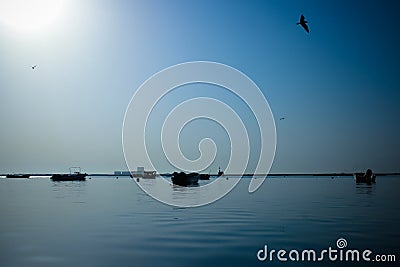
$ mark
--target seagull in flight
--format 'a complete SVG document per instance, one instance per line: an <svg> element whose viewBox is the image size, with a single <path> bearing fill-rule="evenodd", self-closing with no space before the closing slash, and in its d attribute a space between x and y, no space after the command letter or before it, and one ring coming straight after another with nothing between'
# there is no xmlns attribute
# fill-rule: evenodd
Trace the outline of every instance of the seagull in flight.
<svg viewBox="0 0 400 267"><path fill-rule="evenodd" d="M300 21L296 23L298 24L296 25L301 25L307 33L309 33L308 24L307 26L308 21L306 21L304 15L302 14L300 18Z"/></svg>
<svg viewBox="0 0 400 267"><path fill-rule="evenodd" d="M30 67L33 69L34 69L38 66L36 65Z"/></svg>

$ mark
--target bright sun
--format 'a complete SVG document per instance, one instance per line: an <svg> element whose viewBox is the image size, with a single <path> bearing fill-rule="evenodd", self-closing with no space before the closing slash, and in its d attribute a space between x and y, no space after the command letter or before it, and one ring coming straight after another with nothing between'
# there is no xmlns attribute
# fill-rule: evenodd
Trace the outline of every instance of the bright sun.
<svg viewBox="0 0 400 267"><path fill-rule="evenodd" d="M43 30L47 28L53 24L56 18L60 16L63 8L64 0L0 0L0 22L1 22L18 30L26 32L35 32Z"/></svg>

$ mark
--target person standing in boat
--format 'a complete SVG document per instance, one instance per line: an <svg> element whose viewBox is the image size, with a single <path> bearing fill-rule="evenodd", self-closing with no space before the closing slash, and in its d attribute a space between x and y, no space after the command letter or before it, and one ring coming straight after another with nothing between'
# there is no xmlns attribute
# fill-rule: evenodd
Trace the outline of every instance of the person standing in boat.
<svg viewBox="0 0 400 267"><path fill-rule="evenodd" d="M373 174L371 169L367 169L366 173L364 175L365 179L367 183L371 183L373 180Z"/></svg>

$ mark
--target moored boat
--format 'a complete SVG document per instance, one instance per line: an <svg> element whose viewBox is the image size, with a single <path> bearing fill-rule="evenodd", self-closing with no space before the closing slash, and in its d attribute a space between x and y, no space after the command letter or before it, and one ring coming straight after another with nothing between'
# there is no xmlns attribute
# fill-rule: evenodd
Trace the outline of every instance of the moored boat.
<svg viewBox="0 0 400 267"><path fill-rule="evenodd" d="M363 173L354 173L354 176L353 174L356 183L365 183L369 184L377 182L376 181L376 175L372 173L372 170L370 169L368 169L365 174Z"/></svg>
<svg viewBox="0 0 400 267"><path fill-rule="evenodd" d="M30 175L28 174L10 174L6 175L6 178L30 178Z"/></svg>
<svg viewBox="0 0 400 267"><path fill-rule="evenodd" d="M156 178L156 171L144 171L142 178L147 179L152 179Z"/></svg>
<svg viewBox="0 0 400 267"><path fill-rule="evenodd" d="M202 180L209 180L210 178L210 174L199 174L199 179Z"/></svg>
<svg viewBox="0 0 400 267"><path fill-rule="evenodd" d="M145 172L144 167L137 167L137 171L131 171L130 174L131 178L140 178L151 179L156 178L157 171L146 171Z"/></svg>
<svg viewBox="0 0 400 267"><path fill-rule="evenodd" d="M181 186L187 186L198 185L199 176L201 176L197 173L191 173L187 174L183 172L177 173L179 172L174 172L171 178L173 184Z"/></svg>
<svg viewBox="0 0 400 267"><path fill-rule="evenodd" d="M217 176L219 177L223 175L224 173L224 172L220 170L220 166L219 169Z"/></svg>
<svg viewBox="0 0 400 267"><path fill-rule="evenodd" d="M80 167L71 167L70 169L70 173L68 174L54 174L49 178L53 181L85 181L86 179L87 173L81 173L81 171ZM72 169L79 169L79 171L76 171L72 172Z"/></svg>

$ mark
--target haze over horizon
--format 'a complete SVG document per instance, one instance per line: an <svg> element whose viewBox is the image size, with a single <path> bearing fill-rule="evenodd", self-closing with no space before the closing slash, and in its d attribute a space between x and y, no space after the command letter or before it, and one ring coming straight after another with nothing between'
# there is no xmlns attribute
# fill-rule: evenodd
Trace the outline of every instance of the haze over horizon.
<svg viewBox="0 0 400 267"><path fill-rule="evenodd" d="M152 75L170 66L189 61L212 61L229 65L243 72L258 85L271 107L276 122L277 142L275 158L271 173L350 172L371 169L377 172L400 172L400 132L399 113L400 41L398 13L400 3L394 1L383 3L379 1L257 1L253 2L207 1L153 1L67 1L55 11L50 23L38 29L14 28L0 12L0 173L41 173L66 172L70 166L81 166L87 173L111 173L115 170L126 170L122 146L122 125L126 109L137 88ZM157 145L159 118L166 115L177 104L192 97L213 97L230 104L246 119L251 133L255 123L247 107L232 95L215 86L193 85L180 88L165 97L153 113L152 144ZM213 137L218 145L218 157L209 169L213 173L226 164L229 148L223 128L208 121L197 121L182 131L182 150L191 160L199 156L198 141L205 137ZM309 34L296 24L302 13L309 22ZM164 172L174 171L169 165L160 163ZM155 147L150 153L156 157L162 150ZM257 150L257 141L253 146Z"/></svg>

